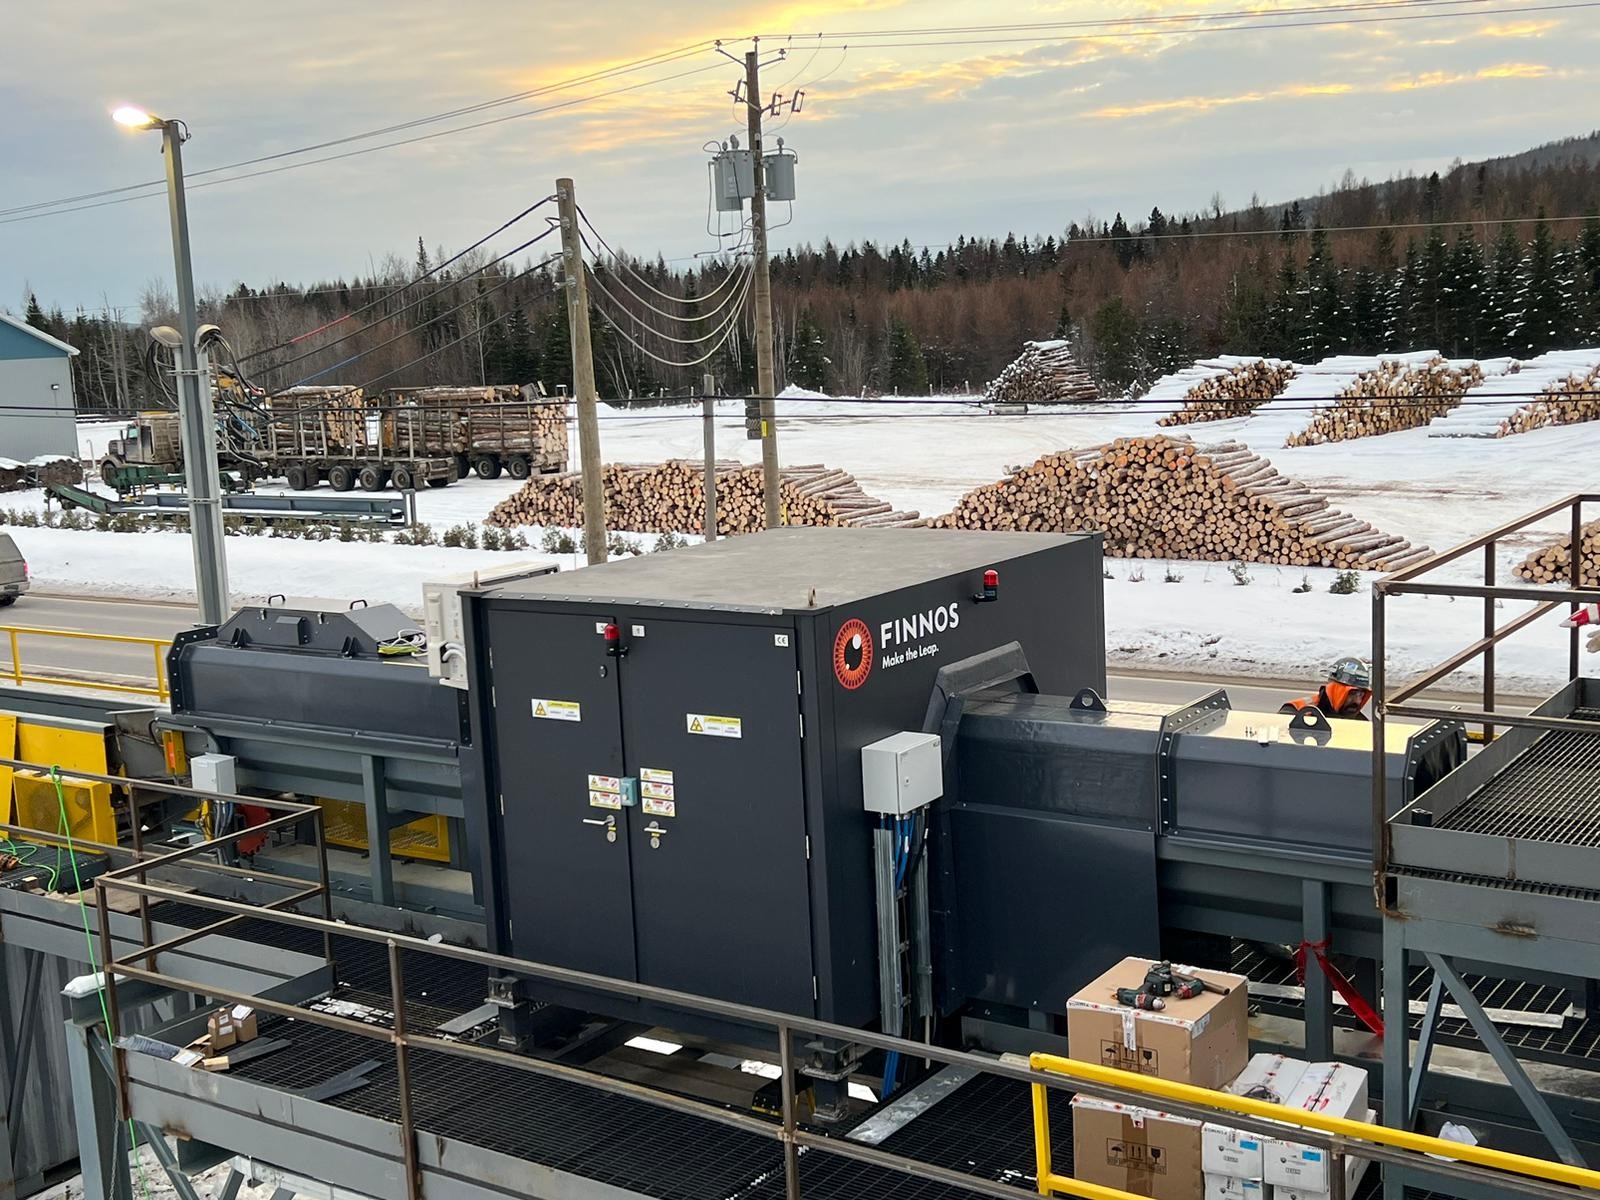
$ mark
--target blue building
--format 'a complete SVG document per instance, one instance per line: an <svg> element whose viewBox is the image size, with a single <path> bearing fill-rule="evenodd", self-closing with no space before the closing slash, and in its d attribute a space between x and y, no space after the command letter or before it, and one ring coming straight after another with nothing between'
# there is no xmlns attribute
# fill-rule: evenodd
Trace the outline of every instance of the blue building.
<svg viewBox="0 0 1600 1200"><path fill-rule="evenodd" d="M0 311L0 457L25 462L41 456L78 456L71 360L80 351L19 320Z"/></svg>

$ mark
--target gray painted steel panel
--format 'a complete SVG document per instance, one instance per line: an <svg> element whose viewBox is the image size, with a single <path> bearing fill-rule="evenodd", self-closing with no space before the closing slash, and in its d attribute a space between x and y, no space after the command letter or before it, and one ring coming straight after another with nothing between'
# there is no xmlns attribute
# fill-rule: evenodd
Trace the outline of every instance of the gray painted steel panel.
<svg viewBox="0 0 1600 1200"><path fill-rule="evenodd" d="M67 1058L61 1030L67 1011L61 993L71 979L87 972L87 968L66 958L46 956L38 984L41 992L28 1078L20 1112L12 1117L20 1135L19 1151L14 1165L18 1178L47 1173L74 1160L79 1152L74 1128ZM14 1029L23 1005L26 976L23 951L13 945L2 946L9 991L5 1012L0 1014ZM0 1083L9 1088L11 1081L0 1070ZM79 950L85 949L79 929Z"/></svg>
<svg viewBox="0 0 1600 1200"><path fill-rule="evenodd" d="M0 456L25 461L44 455L63 456L78 459L78 447L70 363L65 355L53 352L49 358L0 358Z"/></svg>

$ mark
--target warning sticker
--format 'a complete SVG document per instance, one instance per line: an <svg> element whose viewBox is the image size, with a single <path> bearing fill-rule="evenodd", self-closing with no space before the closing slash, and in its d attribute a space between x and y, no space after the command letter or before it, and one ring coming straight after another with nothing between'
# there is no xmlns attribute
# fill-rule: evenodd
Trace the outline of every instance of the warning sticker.
<svg viewBox="0 0 1600 1200"><path fill-rule="evenodd" d="M533 718L577 722L581 721L581 705L575 702L536 698L532 698L531 704Z"/></svg>
<svg viewBox="0 0 1600 1200"><path fill-rule="evenodd" d="M622 809L622 796L616 793L589 791L589 803L591 807L610 809Z"/></svg>
<svg viewBox="0 0 1600 1200"><path fill-rule="evenodd" d="M675 788L673 784L667 783L659 783L651 781L641 781L641 794L645 799L662 800L669 801L674 799Z"/></svg>
<svg viewBox="0 0 1600 1200"><path fill-rule="evenodd" d="M620 793L622 789L620 778L593 774L588 776L588 786L591 791L614 793Z"/></svg>
<svg viewBox="0 0 1600 1200"><path fill-rule="evenodd" d="M690 734L737 739L742 738L742 718L690 713L686 715L687 730Z"/></svg>
<svg viewBox="0 0 1600 1200"><path fill-rule="evenodd" d="M675 802L669 799L651 797L647 794L642 803L644 813L651 816L662 817L675 817Z"/></svg>
<svg viewBox="0 0 1600 1200"><path fill-rule="evenodd" d="M674 780L674 773L669 770L646 768L641 768L639 775L642 782L650 782L671 784Z"/></svg>

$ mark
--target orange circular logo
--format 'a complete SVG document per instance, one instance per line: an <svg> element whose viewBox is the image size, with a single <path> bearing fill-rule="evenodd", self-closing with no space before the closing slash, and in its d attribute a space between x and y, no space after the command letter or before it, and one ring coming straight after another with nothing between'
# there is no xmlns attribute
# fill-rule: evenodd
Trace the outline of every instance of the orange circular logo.
<svg viewBox="0 0 1600 1200"><path fill-rule="evenodd" d="M863 685L871 672L874 649L873 638L867 625L858 619L850 619L841 626L836 636L833 652L833 666L837 680L842 687L853 691Z"/></svg>

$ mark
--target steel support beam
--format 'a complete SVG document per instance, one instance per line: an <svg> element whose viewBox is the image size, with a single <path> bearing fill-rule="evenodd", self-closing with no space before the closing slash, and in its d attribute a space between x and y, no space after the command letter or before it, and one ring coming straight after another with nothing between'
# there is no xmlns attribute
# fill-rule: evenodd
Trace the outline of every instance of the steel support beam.
<svg viewBox="0 0 1600 1200"><path fill-rule="evenodd" d="M1311 1061L1324 1062L1333 1059L1333 1038L1331 982L1323 970L1318 956L1308 948L1302 955L1304 970L1304 1013L1306 1054ZM1302 885L1302 943L1316 945L1329 942L1330 936L1328 884L1314 879L1305 879Z"/></svg>
<svg viewBox="0 0 1600 1200"><path fill-rule="evenodd" d="M189 1177L181 1168L177 1156L161 1131L137 1123L135 1127L143 1144L148 1146L166 1173L178 1200L201 1200Z"/></svg>
<svg viewBox="0 0 1600 1200"><path fill-rule="evenodd" d="M1437 953L1427 952L1425 957L1471 1025L1486 1049L1504 1074L1511 1087L1545 1135L1562 1161L1570 1165L1587 1166L1572 1139L1505 1043L1476 998L1449 960Z"/></svg>
<svg viewBox="0 0 1600 1200"><path fill-rule="evenodd" d="M1386 1033L1383 1043L1383 1120L1392 1127L1410 1128L1403 1124L1407 1109L1409 1057L1409 1004L1406 949L1402 924L1393 918L1384 921L1383 998L1382 1012ZM1405 1200L1404 1171L1387 1165L1384 1171L1383 1200Z"/></svg>
<svg viewBox="0 0 1600 1200"><path fill-rule="evenodd" d="M64 1024L75 1124L78 1135L80 1168L85 1196L119 1198L130 1197L132 1191L123 1123L118 1119L116 1082L104 1069L92 1043L103 1038L93 1025L68 1019Z"/></svg>
<svg viewBox="0 0 1600 1200"><path fill-rule="evenodd" d="M1409 1098L1407 1106L1407 1128L1413 1128L1419 1111L1423 1084L1429 1068L1443 1001L1444 987L1442 978L1435 972L1430 988L1426 1009L1420 1031L1415 1062L1409 1088Z"/></svg>
<svg viewBox="0 0 1600 1200"><path fill-rule="evenodd" d="M389 829L384 760L376 755L367 754L361 760L373 902L388 907L394 905L394 888L392 864L389 852Z"/></svg>

